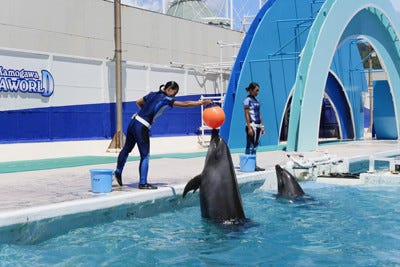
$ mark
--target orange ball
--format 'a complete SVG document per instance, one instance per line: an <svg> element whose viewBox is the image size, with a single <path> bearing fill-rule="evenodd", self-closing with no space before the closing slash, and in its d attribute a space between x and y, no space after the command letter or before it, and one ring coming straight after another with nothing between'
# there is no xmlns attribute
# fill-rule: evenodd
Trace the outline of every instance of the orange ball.
<svg viewBox="0 0 400 267"><path fill-rule="evenodd" d="M225 114L221 107L217 106L213 106L213 107L206 108L203 113L203 120L207 126L208 126L214 129L220 127L223 123L225 119Z"/></svg>

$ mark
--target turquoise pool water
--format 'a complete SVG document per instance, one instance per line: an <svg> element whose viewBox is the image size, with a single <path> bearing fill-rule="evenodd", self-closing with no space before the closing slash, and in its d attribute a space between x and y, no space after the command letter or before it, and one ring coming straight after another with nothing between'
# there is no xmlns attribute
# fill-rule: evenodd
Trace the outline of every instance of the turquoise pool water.
<svg viewBox="0 0 400 267"><path fill-rule="evenodd" d="M246 215L253 221L249 225L238 227L216 225L201 219L199 206L177 209L146 218L135 218L127 220L121 220L73 230L63 235L32 245L0 245L0 266L176 266L344 266L394 266L400 264L400 187L342 186L325 185L312 182L304 182L301 187L315 200L299 203L276 200L274 192L260 190L242 196Z"/></svg>

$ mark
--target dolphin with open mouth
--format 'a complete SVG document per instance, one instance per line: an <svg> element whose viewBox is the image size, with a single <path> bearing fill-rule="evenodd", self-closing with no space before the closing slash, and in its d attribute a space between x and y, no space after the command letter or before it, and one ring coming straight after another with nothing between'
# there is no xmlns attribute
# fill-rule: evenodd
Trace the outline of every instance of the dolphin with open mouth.
<svg viewBox="0 0 400 267"><path fill-rule="evenodd" d="M227 223L241 223L246 221L236 175L229 148L226 143L219 135L218 130L213 129L209 148L206 156L205 163L202 173L198 175L189 181L184 188L183 197L191 190L195 191L200 188L200 199L201 213L202 217L213 221Z"/></svg>

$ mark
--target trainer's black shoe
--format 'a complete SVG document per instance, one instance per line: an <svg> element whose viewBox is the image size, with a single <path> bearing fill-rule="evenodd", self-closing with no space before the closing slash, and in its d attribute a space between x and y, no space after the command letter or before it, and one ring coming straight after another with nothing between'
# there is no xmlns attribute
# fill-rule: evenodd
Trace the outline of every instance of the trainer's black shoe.
<svg viewBox="0 0 400 267"><path fill-rule="evenodd" d="M265 171L265 169L258 166L256 166L255 169L255 171Z"/></svg>
<svg viewBox="0 0 400 267"><path fill-rule="evenodd" d="M114 174L115 177L117 181L120 186L123 186L122 179L122 178L121 174L115 171Z"/></svg>
<svg viewBox="0 0 400 267"><path fill-rule="evenodd" d="M157 189L158 187L147 183L145 184L139 184L138 188L141 189Z"/></svg>

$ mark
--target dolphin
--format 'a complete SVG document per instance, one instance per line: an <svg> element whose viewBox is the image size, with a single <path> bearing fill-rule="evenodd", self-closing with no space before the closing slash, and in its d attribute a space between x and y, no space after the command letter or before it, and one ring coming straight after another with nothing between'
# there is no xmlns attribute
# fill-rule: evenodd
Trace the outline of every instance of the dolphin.
<svg viewBox="0 0 400 267"><path fill-rule="evenodd" d="M200 188L200 199L201 213L202 217L216 222L231 223L237 223L246 222L240 193L230 151L226 143L219 135L218 130L213 129L210 143L206 157L204 167L202 173L198 175L189 181L184 188L183 197L191 190L195 191Z"/></svg>
<svg viewBox="0 0 400 267"><path fill-rule="evenodd" d="M275 165L276 174L278 187L278 196L293 199L295 198L304 196L305 194L303 190L300 186L295 177L288 171L277 164L278 165Z"/></svg>

